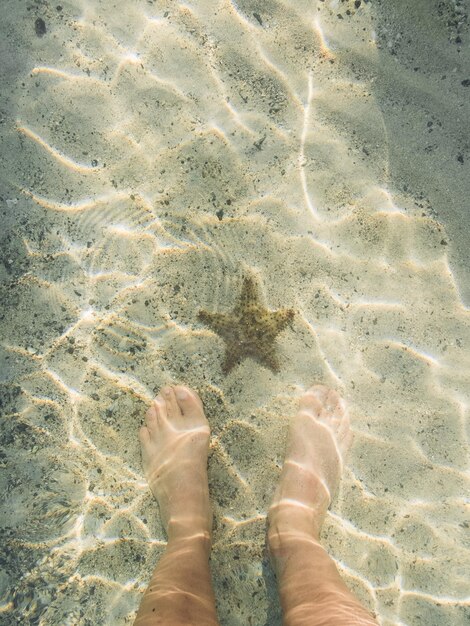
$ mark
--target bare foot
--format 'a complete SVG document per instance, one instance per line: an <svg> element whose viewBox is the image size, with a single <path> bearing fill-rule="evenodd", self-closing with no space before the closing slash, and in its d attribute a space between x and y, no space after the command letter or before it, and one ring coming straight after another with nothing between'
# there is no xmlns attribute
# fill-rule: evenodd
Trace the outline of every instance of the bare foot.
<svg viewBox="0 0 470 626"><path fill-rule="evenodd" d="M335 493L342 473L342 459L350 444L352 437L349 425L349 420L344 403L337 392L322 385L315 385L300 398L300 410L291 421L286 455L279 484L276 490L268 515L269 524L268 539L271 548L277 544L280 535L306 534L318 540L322 524L331 500Z"/></svg>
<svg viewBox="0 0 470 626"><path fill-rule="evenodd" d="M209 499L207 471L207 461L210 433L209 425L204 413L201 400L194 391L182 386L165 386L154 400L146 415L146 424L140 429L139 438L141 443L143 467L150 487L159 504L161 515L167 531L169 539L203 535L210 538L212 522L212 514Z"/></svg>

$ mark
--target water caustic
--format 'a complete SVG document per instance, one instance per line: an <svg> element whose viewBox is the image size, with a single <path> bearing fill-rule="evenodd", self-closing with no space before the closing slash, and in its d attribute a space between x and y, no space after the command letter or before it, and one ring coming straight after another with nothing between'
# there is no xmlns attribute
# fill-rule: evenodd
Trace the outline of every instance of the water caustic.
<svg viewBox="0 0 470 626"><path fill-rule="evenodd" d="M209 483L214 514L212 567L220 621L225 625L281 623L265 549L266 513L280 474L289 417L295 410L299 392L318 380L337 389L348 401L354 438L339 493L326 519L322 538L348 585L383 624L463 624L468 617L468 461L469 317L448 259L448 237L423 200L391 189L385 125L372 92L376 48L371 3L259 3L253 2L104 4L73 1L35 9L37 16L17 7L16 45L32 33L23 72L8 99L12 114L2 126L5 150L6 209L18 217L5 250L2 358L2 443L8 468L3 480L2 525L6 536L1 611L6 624L131 624L154 564L165 548L165 534L142 471L137 433L153 397L164 384L182 382L200 393L211 428ZM279 373L250 357L224 369L225 340L200 320L200 311L225 316L235 310L246 275L255 275L266 311L295 310L291 322L275 338ZM33 21L42 18L46 32L36 36Z"/></svg>

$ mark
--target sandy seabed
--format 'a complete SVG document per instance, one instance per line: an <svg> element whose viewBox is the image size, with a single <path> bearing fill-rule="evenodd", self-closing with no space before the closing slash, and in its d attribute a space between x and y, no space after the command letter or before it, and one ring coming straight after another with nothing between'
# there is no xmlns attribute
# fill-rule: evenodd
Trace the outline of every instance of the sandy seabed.
<svg viewBox="0 0 470 626"><path fill-rule="evenodd" d="M144 588L166 543L157 510L141 472L137 431L148 403L163 383L182 382L199 390L213 431L209 468L215 517L212 566L221 626L278 626L280 611L265 546L265 516L282 464L287 423L301 391L316 381L335 386L348 401L355 436L341 489L328 517L322 538L349 586L384 625L462 626L469 623L469 461L470 317L464 300L470 289L466 275L464 206L467 201L469 144L458 134L469 114L464 58L468 59L468 18L460 1L415 3L406 22L402 0L393 14L380 3L336 1L108 2L71 0L60 4L7 2L4 30L1 189L2 222L1 459L2 566L0 620L4 625L131 625ZM234 307L247 272L258 278L267 307L296 309L294 321L277 339L282 368L277 374L249 359L223 374L224 343L197 319L199 311L227 312Z"/></svg>

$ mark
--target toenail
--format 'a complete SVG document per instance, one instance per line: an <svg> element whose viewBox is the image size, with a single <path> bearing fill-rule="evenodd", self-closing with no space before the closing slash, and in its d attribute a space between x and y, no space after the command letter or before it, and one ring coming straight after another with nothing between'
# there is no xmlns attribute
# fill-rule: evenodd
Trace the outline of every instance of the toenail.
<svg viewBox="0 0 470 626"><path fill-rule="evenodd" d="M176 394L177 399L180 400L185 400L188 396L187 392L183 389L179 389Z"/></svg>
<svg viewBox="0 0 470 626"><path fill-rule="evenodd" d="M164 394L164 395L169 396L170 394L170 388L168 387L164 387L162 390Z"/></svg>

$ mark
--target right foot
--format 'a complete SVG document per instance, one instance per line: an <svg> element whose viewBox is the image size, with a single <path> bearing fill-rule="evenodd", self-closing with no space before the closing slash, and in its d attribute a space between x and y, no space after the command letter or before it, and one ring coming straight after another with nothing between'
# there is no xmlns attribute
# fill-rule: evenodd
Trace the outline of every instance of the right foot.
<svg viewBox="0 0 470 626"><path fill-rule="evenodd" d="M151 490L158 502L163 522L166 528L169 538L182 538L202 535L210 539L212 522L207 473L207 462L210 433L209 425L203 410L202 402L195 392L184 386L165 386L156 398L147 412L145 425L140 428L139 437L141 443L143 467Z"/></svg>
<svg viewBox="0 0 470 626"><path fill-rule="evenodd" d="M346 452L352 439L347 412L343 401L335 391L322 385L315 385L301 397L299 411L292 421L290 426L287 450L279 484L276 490L268 515L269 524L268 537L271 553L275 555L280 538L300 535L312 537L317 541L328 508L338 486L342 470L342 458Z"/></svg>

